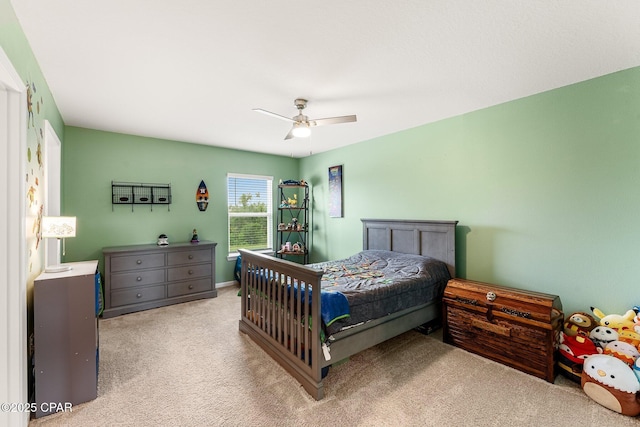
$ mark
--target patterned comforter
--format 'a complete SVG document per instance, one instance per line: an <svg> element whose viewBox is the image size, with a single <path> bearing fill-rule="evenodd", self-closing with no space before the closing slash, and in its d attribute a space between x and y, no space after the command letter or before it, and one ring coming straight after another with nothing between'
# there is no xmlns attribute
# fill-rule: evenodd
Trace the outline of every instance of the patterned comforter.
<svg viewBox="0 0 640 427"><path fill-rule="evenodd" d="M349 311L348 316L344 315L329 326L327 331L329 335L351 326L382 317L395 312L441 298L450 276L446 265L440 261L423 256L378 250L365 250L345 259L312 264L308 266L325 271L322 280L322 292L336 292L345 296L348 303Z"/></svg>

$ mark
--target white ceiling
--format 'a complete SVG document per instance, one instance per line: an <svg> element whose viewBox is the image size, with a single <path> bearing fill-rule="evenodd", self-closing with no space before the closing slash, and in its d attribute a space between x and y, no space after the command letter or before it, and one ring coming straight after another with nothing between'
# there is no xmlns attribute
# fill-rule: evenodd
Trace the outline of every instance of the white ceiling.
<svg viewBox="0 0 640 427"><path fill-rule="evenodd" d="M67 125L296 157L317 153L640 65L640 0L482 0L348 0L254 0L10 0ZM314 128L311 138L283 140L291 124L251 110L259 107L291 118L298 113L292 102L299 97L310 100L305 112L311 119L356 114L358 122Z"/></svg>

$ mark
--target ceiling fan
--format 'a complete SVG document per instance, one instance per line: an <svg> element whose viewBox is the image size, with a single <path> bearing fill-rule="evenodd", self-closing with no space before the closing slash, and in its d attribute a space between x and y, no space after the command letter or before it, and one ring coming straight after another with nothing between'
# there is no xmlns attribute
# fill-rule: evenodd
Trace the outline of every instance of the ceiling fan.
<svg viewBox="0 0 640 427"><path fill-rule="evenodd" d="M293 123L292 128L284 139L286 140L295 137L308 137L311 132L311 127L351 122L356 122L357 120L356 115L351 115L318 119L310 119L305 115L302 114L302 110L305 108L308 100L299 98L294 100L294 104L298 110L298 115L291 118L274 113L263 109L257 108L252 110L262 113Z"/></svg>

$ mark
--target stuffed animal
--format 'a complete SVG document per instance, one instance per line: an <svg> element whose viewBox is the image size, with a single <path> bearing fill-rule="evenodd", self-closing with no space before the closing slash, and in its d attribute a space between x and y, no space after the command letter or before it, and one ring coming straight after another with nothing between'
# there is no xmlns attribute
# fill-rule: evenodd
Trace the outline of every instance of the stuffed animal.
<svg viewBox="0 0 640 427"><path fill-rule="evenodd" d="M626 342L632 345L637 348L640 346L640 333L638 333L632 330L626 330L626 329L618 332L619 336L618 340Z"/></svg>
<svg viewBox="0 0 640 427"><path fill-rule="evenodd" d="M639 308L638 306L634 306L634 309L636 313L636 315L633 320L634 324L634 330L635 332L640 334L640 314L638 310L635 310Z"/></svg>
<svg viewBox="0 0 640 427"><path fill-rule="evenodd" d="M583 369L584 360L591 355L602 353L603 350L595 345L591 339L584 335L580 334L575 336L571 336L561 331L560 338L558 365L561 374L576 382L580 382Z"/></svg>
<svg viewBox="0 0 640 427"><path fill-rule="evenodd" d="M635 416L640 414L640 382L630 367L619 359L606 355L593 355L585 359L581 382L582 388L587 395L599 404L624 415Z"/></svg>
<svg viewBox="0 0 640 427"><path fill-rule="evenodd" d="M600 325L609 327L617 330L624 329L633 329L634 325L633 319L637 314L632 310L628 310L624 315L612 314L606 315L600 310L591 306L591 310L595 315L596 317L600 319Z"/></svg>
<svg viewBox="0 0 640 427"><path fill-rule="evenodd" d="M603 326L598 326L591 331L589 335L590 339L594 342L594 344L602 349L610 342L618 340L619 336L618 332L611 328Z"/></svg>
<svg viewBox="0 0 640 427"><path fill-rule="evenodd" d="M610 355L619 359L631 367L637 359L640 358L640 353L637 348L630 344L622 341L614 341L607 344L604 349L603 354Z"/></svg>
<svg viewBox="0 0 640 427"><path fill-rule="evenodd" d="M563 327L565 335L574 336L580 334L588 336L592 329L596 327L598 323L596 321L592 316L587 313L583 312L576 312L567 317Z"/></svg>

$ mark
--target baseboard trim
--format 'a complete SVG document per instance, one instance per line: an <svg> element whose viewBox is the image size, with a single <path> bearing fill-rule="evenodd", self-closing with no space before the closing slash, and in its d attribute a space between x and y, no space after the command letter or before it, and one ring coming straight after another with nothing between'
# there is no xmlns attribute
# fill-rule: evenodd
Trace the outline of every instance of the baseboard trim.
<svg viewBox="0 0 640 427"><path fill-rule="evenodd" d="M238 282L234 280L230 281L223 282L217 283L216 284L215 286L216 288L217 289L232 286L240 286Z"/></svg>

